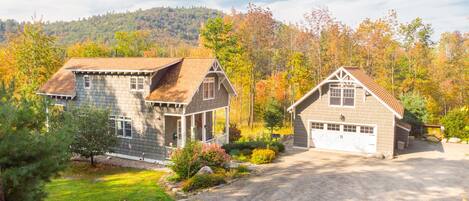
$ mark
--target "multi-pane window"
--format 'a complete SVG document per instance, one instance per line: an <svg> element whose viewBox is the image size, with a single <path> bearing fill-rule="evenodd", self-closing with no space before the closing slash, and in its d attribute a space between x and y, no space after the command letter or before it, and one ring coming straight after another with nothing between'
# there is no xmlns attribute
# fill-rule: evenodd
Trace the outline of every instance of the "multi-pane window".
<svg viewBox="0 0 469 201"><path fill-rule="evenodd" d="M354 88L344 88L343 91L343 105L346 106L354 106L354 90L355 92Z"/></svg>
<svg viewBox="0 0 469 201"><path fill-rule="evenodd" d="M311 125L312 128L315 129L322 129L320 130L324 129L324 124L323 123L319 123L313 122Z"/></svg>
<svg viewBox="0 0 469 201"><path fill-rule="evenodd" d="M360 133L363 133L370 134L374 133L374 128L370 126L360 126Z"/></svg>
<svg viewBox="0 0 469 201"><path fill-rule="evenodd" d="M89 76L87 75L86 75L83 77L84 81L84 88L86 89L90 89L91 87L91 81Z"/></svg>
<svg viewBox="0 0 469 201"><path fill-rule="evenodd" d="M122 116L110 116L109 121L109 126L110 132L115 132L115 134L119 137L131 138L132 136L132 125L131 118Z"/></svg>
<svg viewBox="0 0 469 201"><path fill-rule="evenodd" d="M337 85L331 85L330 90L330 105L341 105L341 88Z"/></svg>
<svg viewBox="0 0 469 201"><path fill-rule="evenodd" d="M206 100L214 99L215 93L215 78L213 77L207 77L209 78L205 78L203 84L203 99Z"/></svg>
<svg viewBox="0 0 469 201"><path fill-rule="evenodd" d="M356 126L354 125L343 125L343 131L348 132L356 132Z"/></svg>
<svg viewBox="0 0 469 201"><path fill-rule="evenodd" d="M143 90L144 86L144 78L142 77L131 77L130 80L130 89L133 91L139 91Z"/></svg>
<svg viewBox="0 0 469 201"><path fill-rule="evenodd" d="M327 124L327 130L338 131L340 131L340 124Z"/></svg>
<svg viewBox="0 0 469 201"><path fill-rule="evenodd" d="M353 85L347 85L331 84L330 87L330 98L329 103L330 105L339 106L354 106L354 104L355 90Z"/></svg>

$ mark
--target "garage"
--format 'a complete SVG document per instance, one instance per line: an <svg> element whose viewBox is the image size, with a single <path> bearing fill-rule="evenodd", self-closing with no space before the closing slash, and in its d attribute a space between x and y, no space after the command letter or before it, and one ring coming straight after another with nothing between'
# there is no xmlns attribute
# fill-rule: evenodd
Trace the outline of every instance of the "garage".
<svg viewBox="0 0 469 201"><path fill-rule="evenodd" d="M377 127L374 125L352 124L336 122L330 122L310 121L310 130L312 139L312 143L314 147L324 149L336 150L352 152L363 153L376 153L376 133Z"/></svg>

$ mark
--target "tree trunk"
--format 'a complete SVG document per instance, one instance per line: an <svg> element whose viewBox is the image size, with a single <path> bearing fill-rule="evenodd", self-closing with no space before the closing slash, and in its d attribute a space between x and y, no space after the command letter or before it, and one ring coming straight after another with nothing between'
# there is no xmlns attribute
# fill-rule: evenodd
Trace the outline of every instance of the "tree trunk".
<svg viewBox="0 0 469 201"><path fill-rule="evenodd" d="M94 167L95 167L94 157L92 154L90 157L91 166Z"/></svg>
<svg viewBox="0 0 469 201"><path fill-rule="evenodd" d="M3 181L0 177L0 201L5 201L5 195L3 185Z"/></svg>

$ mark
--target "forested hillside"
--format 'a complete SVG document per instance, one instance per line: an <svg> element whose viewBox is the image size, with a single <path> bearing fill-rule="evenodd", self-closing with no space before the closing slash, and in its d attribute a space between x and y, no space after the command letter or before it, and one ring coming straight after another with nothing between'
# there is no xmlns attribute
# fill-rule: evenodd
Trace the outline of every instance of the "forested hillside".
<svg viewBox="0 0 469 201"><path fill-rule="evenodd" d="M197 43L200 28L207 19L223 15L220 11L206 8L154 8L146 10L138 10L133 12L119 13L109 13L90 17L68 22L61 22L45 23L44 28L46 33L56 36L60 44L71 44L84 41L88 39L108 43L113 41L115 32L143 30L148 30L157 42L162 42L166 40L177 41L181 40L185 42L193 44ZM18 22L12 20L0 21L0 42L5 40L5 34L9 32L16 32L19 26Z"/></svg>

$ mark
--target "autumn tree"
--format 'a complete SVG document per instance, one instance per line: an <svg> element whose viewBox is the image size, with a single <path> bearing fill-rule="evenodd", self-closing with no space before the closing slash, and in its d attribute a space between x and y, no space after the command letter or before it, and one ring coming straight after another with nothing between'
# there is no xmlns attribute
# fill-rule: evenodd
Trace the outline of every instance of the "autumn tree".
<svg viewBox="0 0 469 201"><path fill-rule="evenodd" d="M142 31L122 32L115 32L115 52L116 56L133 57L143 56L145 51L149 50L152 46L151 34L149 31L141 30Z"/></svg>
<svg viewBox="0 0 469 201"><path fill-rule="evenodd" d="M67 48L67 56L70 57L106 57L110 55L110 51L108 47L106 45L102 44L92 41L89 40L81 43L77 43Z"/></svg>

